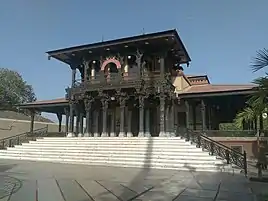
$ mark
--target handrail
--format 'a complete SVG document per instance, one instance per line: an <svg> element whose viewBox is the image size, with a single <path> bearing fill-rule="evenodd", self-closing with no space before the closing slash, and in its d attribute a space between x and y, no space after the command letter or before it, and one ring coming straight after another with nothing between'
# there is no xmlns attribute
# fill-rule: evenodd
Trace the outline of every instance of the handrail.
<svg viewBox="0 0 268 201"><path fill-rule="evenodd" d="M48 133L48 125L45 127L37 129L32 132L26 132L22 133L12 136L1 139L0 140L0 149L4 149L8 147L13 147L14 145L18 145L22 143L23 142L29 142L30 140L34 140L38 137L44 136L42 134Z"/></svg>
<svg viewBox="0 0 268 201"><path fill-rule="evenodd" d="M0 141L4 140L8 140L9 139L18 137L22 136L26 134L31 134L31 132L25 132L23 133L22 133L12 136L0 139ZM44 131L42 130L48 129L48 125L45 126L45 127L37 129L36 129L32 132L35 133L39 131Z"/></svg>
<svg viewBox="0 0 268 201"><path fill-rule="evenodd" d="M190 141L197 144L197 147L200 148L200 147L209 151L211 155L217 155L221 157L222 158L226 159L228 165L229 164L234 164L244 170L245 176L247 176L247 156L246 152L242 153L241 153L226 146L216 141L215 141L204 135L200 132L199 133L188 130L185 137L187 141Z"/></svg>

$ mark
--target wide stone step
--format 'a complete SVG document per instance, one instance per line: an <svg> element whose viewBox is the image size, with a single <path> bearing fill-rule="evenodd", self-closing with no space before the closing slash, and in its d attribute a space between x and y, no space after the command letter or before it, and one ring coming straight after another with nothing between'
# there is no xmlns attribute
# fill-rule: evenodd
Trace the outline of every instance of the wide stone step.
<svg viewBox="0 0 268 201"><path fill-rule="evenodd" d="M67 141L84 140L101 141L171 141L169 142L176 141L185 141L185 140L179 137L70 137L72 138L64 137L46 137L42 138L36 140L38 141L43 141L41 140L48 141Z"/></svg>
<svg viewBox="0 0 268 201"><path fill-rule="evenodd" d="M45 155L52 156L67 156L74 157L72 156L87 157L92 157L109 158L113 157L138 158L147 158L145 157L157 158L170 159L175 160L179 159L183 160L187 159L190 160L199 160L203 161L207 160L210 161L214 161L216 160L216 156L204 155L187 155L183 154L179 155L174 153L170 154L161 152L157 154L155 153L150 153L148 154L143 152L137 153L129 152L131 153L125 153L119 152L115 153L107 152L99 153L101 152L59 152L43 151L15 150L0 150L0 154L12 154L25 155L23 154L30 155L42 155L47 156Z"/></svg>
<svg viewBox="0 0 268 201"><path fill-rule="evenodd" d="M88 140L84 140L68 141L47 141L41 140L43 141L31 141L28 143L33 144L64 144L68 143L69 144L101 144L120 145L152 145L150 144L157 145L165 145L170 146L168 145L177 146L182 146L191 145L191 143L189 142L178 141L173 142L167 141L156 141L152 142L142 141L97 141L91 140L93 141Z"/></svg>
<svg viewBox="0 0 268 201"><path fill-rule="evenodd" d="M90 159L88 160L84 159L66 158L62 158L42 157L34 157L30 155L28 156L24 156L4 155L0 155L1 158L10 159L24 160L39 161L40 161L61 162L87 164L87 165L96 164L112 166L116 165L121 166L135 167L137 166L144 167L142 166L155 167L164 167L177 168L181 167L196 168L216 168L220 169L225 164L205 163L198 163L194 164L181 161L180 163L174 163L174 161L169 161L163 162L159 160L151 160L153 161L147 160L143 160L135 161L127 160L123 161L117 160L94 160Z"/></svg>
<svg viewBox="0 0 268 201"><path fill-rule="evenodd" d="M171 144L173 145L159 144L115 144L117 145L106 143L108 144L100 143L93 144L67 143L39 143L41 144L33 143L22 143L21 145L24 147L119 147L138 148L145 148L149 149L154 148L176 149L176 148L187 149L196 149L196 146L194 145L183 144L181 145Z"/></svg>
<svg viewBox="0 0 268 201"><path fill-rule="evenodd" d="M48 158L52 160L56 160L60 159L65 160L72 160L79 161L81 160L99 162L97 161L103 162L105 162L104 161L108 163L112 161L112 162L125 164L126 163L137 163L150 162L155 163L172 164L177 163L198 164L202 165L207 164L224 164L224 162L219 160L198 160L180 159L166 158L146 156L144 157L139 157L138 154L135 158L131 157L119 157L121 156L114 157L116 156L110 157L106 157L86 156L78 156L58 155L46 155L35 153L37 154L25 154L27 153L21 154L11 153L1 154L0 152L0 157L3 156L12 156L21 158L26 157L30 157L34 159L44 158Z"/></svg>
<svg viewBox="0 0 268 201"><path fill-rule="evenodd" d="M28 148L30 147L24 148L19 146L16 148L7 148L7 151L24 152L52 152L57 154L64 153L73 153L77 154L81 153L90 154L97 154L95 153L104 154L108 154L106 153L113 154L148 154L148 153L147 149L143 150L139 150L131 149L133 150L116 149L110 150L112 149L98 150L78 149L48 149L32 148ZM163 152L162 150L154 150L154 151L150 153L157 155L184 156L209 156L207 152L196 151L188 152L182 151L184 152L167 151ZM6 151L4 150L0 150L0 152L2 151Z"/></svg>
<svg viewBox="0 0 268 201"><path fill-rule="evenodd" d="M191 148L182 148L180 147L176 148L172 148L164 147L166 148L158 147L153 147L149 148L145 147L111 147L109 146L105 147L99 146L101 147L82 146L37 146L22 146L16 145L15 148L24 149L28 149L45 150L55 150L53 151L62 150L77 150L79 153L79 151L88 150L93 150L97 151L102 150L107 152L117 150L125 151L123 150L134 151L153 152L157 151L166 152L166 151L171 152L193 152L195 153L203 151L201 150L203 149ZM8 150L13 148L7 148Z"/></svg>

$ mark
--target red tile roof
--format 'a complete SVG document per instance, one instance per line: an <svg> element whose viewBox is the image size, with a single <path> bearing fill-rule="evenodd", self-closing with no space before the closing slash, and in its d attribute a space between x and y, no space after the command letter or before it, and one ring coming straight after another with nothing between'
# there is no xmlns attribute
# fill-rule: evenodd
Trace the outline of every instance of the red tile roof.
<svg viewBox="0 0 268 201"><path fill-rule="evenodd" d="M46 100L42 100L28 103L24 104L25 106L28 105L35 105L50 104L65 103L66 103L69 101L64 98L57 98L59 99Z"/></svg>
<svg viewBox="0 0 268 201"><path fill-rule="evenodd" d="M182 92L183 94L196 93L201 93L218 92L222 92L239 91L250 90L257 86L255 85L226 85L207 84L203 85L194 85L187 88Z"/></svg>

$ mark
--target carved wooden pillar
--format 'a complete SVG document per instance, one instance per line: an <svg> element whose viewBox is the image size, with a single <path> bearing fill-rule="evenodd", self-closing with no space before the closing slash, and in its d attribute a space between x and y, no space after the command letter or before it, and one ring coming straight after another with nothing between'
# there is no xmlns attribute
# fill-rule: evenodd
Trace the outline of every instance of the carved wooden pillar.
<svg viewBox="0 0 268 201"><path fill-rule="evenodd" d="M128 60L128 56L125 57L124 68L124 76L128 76L129 69Z"/></svg>
<svg viewBox="0 0 268 201"><path fill-rule="evenodd" d="M125 121L124 122L125 118L125 112L126 98L121 96L119 99L120 99L120 128L119 137L124 137L126 136L125 133L124 129Z"/></svg>
<svg viewBox="0 0 268 201"><path fill-rule="evenodd" d="M170 120L170 114L169 116L170 112L170 107L169 102L168 104L166 100L165 115L165 130L166 136L169 136L170 134L170 126L169 128L170 124L169 122Z"/></svg>
<svg viewBox="0 0 268 201"><path fill-rule="evenodd" d="M65 131L66 134L68 134L69 128L69 112L68 108L64 108L64 110L66 117Z"/></svg>
<svg viewBox="0 0 268 201"><path fill-rule="evenodd" d="M80 111L79 116L79 132L78 137L83 137L84 132L84 128L83 123L84 122L83 119L84 119L84 115L83 111Z"/></svg>
<svg viewBox="0 0 268 201"><path fill-rule="evenodd" d="M116 137L115 125L116 115L116 108L113 108L111 116L111 130L110 137Z"/></svg>
<svg viewBox="0 0 268 201"><path fill-rule="evenodd" d="M150 110L148 107L145 111L145 137L151 137L150 130Z"/></svg>
<svg viewBox="0 0 268 201"><path fill-rule="evenodd" d="M144 97L140 95L139 98L139 130L138 137L144 137Z"/></svg>
<svg viewBox="0 0 268 201"><path fill-rule="evenodd" d="M78 111L76 109L76 127L75 132L77 136L79 133L79 128L80 122L79 124L80 120L80 116Z"/></svg>
<svg viewBox="0 0 268 201"><path fill-rule="evenodd" d="M74 87L75 83L76 75L76 67L72 66L71 65L72 73L72 82L71 86Z"/></svg>
<svg viewBox="0 0 268 201"><path fill-rule="evenodd" d="M35 112L36 111L32 110L29 112L31 113L31 117L30 128L30 133L33 133L34 131L34 122Z"/></svg>
<svg viewBox="0 0 268 201"><path fill-rule="evenodd" d="M170 107L170 117L169 115L170 123L170 135L171 137L175 137L176 135L175 136L174 121L174 102L172 99Z"/></svg>
<svg viewBox="0 0 268 201"><path fill-rule="evenodd" d="M99 121L99 114L98 107L94 112L93 117L94 115L94 120L93 118L95 130L94 133L94 137L99 137L100 135L98 131L99 131L99 123L98 125Z"/></svg>
<svg viewBox="0 0 268 201"><path fill-rule="evenodd" d="M74 103L72 100L70 103L70 112L69 110L70 118L70 127L69 131L67 135L67 137L74 137Z"/></svg>
<svg viewBox="0 0 268 201"><path fill-rule="evenodd" d="M102 124L103 122L103 130L101 136L102 137L108 137L107 128L107 114L108 104L108 100L105 98L104 98L100 101L102 101L102 106L103 116L102 114L103 119Z"/></svg>
<svg viewBox="0 0 268 201"><path fill-rule="evenodd" d="M95 71L95 68L96 64L95 66L96 62L95 59L93 62L92 60L91 71L91 79L94 80L95 78L95 73L96 75Z"/></svg>
<svg viewBox="0 0 268 201"><path fill-rule="evenodd" d="M195 102L191 104L192 110L193 126L193 129L196 130L196 103Z"/></svg>
<svg viewBox="0 0 268 201"><path fill-rule="evenodd" d="M202 101L201 99L201 108L202 122L202 131L205 131L207 129L206 126L206 106L203 99Z"/></svg>
<svg viewBox="0 0 268 201"><path fill-rule="evenodd" d="M159 135L160 137L164 137L166 136L165 129L165 96L164 94L160 94L160 107L159 105L160 109L160 131Z"/></svg>
<svg viewBox="0 0 268 201"><path fill-rule="evenodd" d="M185 114L186 116L186 128L188 131L189 127L189 114L190 108L189 104L187 100L183 101L185 102L185 106L186 110Z"/></svg>
<svg viewBox="0 0 268 201"><path fill-rule="evenodd" d="M84 70L84 82L86 82L89 78L88 71L89 65L89 61L84 60L83 62Z"/></svg>
<svg viewBox="0 0 268 201"><path fill-rule="evenodd" d="M164 57L161 57L160 60L160 77L163 78L165 77L165 61Z"/></svg>
<svg viewBox="0 0 268 201"><path fill-rule="evenodd" d="M62 128L62 114L61 113L57 113L57 117L59 122L58 131L59 132L61 132Z"/></svg>
<svg viewBox="0 0 268 201"><path fill-rule="evenodd" d="M132 130L132 110L129 109L128 112L128 120L127 127L128 125L127 137L133 137Z"/></svg>
<svg viewBox="0 0 268 201"><path fill-rule="evenodd" d="M92 121L91 116L91 111L93 100L94 99L88 99L88 98L84 100L85 109L86 113L86 129L85 129L86 131L84 135L84 137L90 137L92 136L91 129L91 122L92 124L91 119Z"/></svg>

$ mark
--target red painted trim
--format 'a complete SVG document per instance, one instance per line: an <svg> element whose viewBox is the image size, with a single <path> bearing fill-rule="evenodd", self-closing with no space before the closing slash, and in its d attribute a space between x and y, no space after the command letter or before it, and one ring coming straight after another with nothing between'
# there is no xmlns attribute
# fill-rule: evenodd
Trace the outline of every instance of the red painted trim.
<svg viewBox="0 0 268 201"><path fill-rule="evenodd" d="M121 65L119 61L116 59L112 58L110 59L109 59L105 61L104 62L101 67L101 71L105 71L104 70L107 64L112 63L114 63L117 67L117 69L121 69Z"/></svg>

